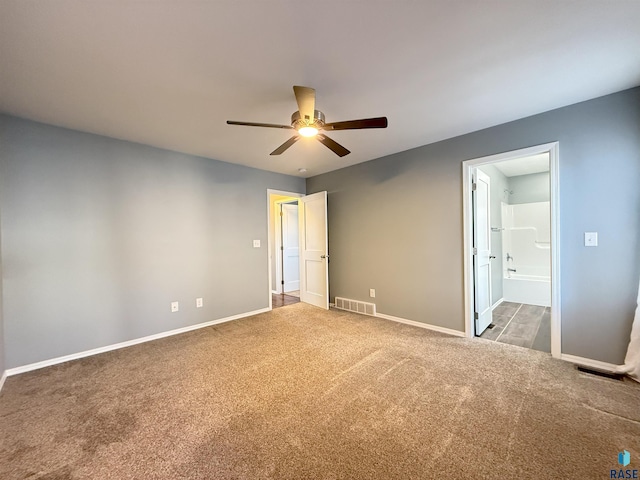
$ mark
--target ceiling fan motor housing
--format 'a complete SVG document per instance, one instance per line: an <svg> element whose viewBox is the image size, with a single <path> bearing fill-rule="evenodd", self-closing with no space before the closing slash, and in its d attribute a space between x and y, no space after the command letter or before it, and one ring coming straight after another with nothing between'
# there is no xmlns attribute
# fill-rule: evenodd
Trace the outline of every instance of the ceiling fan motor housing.
<svg viewBox="0 0 640 480"><path fill-rule="evenodd" d="M298 130L303 127L314 127L319 130L324 126L325 122L325 118L324 114L320 111L314 109L314 116L313 120L307 118L309 117L302 118L299 111L294 112L291 117L291 124L294 129Z"/></svg>

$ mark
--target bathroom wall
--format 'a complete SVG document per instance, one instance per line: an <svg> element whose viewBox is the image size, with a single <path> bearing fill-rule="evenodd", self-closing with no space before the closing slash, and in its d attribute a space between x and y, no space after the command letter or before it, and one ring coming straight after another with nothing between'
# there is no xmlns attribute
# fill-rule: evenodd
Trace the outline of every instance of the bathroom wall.
<svg viewBox="0 0 640 480"><path fill-rule="evenodd" d="M508 189L512 192L509 196L509 204L517 204L550 201L550 175L548 171L539 173L510 177L508 179Z"/></svg>

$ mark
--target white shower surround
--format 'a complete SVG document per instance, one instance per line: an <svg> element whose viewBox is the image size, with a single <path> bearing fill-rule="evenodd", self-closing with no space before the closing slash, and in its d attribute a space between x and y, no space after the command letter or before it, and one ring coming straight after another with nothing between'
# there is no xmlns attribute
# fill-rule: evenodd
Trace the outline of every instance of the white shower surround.
<svg viewBox="0 0 640 480"><path fill-rule="evenodd" d="M551 267L550 234L550 202L535 202L515 205L502 204L503 246L503 264L505 265L503 279L503 297L504 301L551 307ZM513 258L507 261L507 253Z"/></svg>

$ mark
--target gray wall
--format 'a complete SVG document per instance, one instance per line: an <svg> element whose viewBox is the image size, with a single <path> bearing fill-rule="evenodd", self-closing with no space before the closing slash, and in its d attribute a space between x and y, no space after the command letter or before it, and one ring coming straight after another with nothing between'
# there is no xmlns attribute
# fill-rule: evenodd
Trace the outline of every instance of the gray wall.
<svg viewBox="0 0 640 480"><path fill-rule="evenodd" d="M486 165L478 168L490 177L490 223L491 227L502 228L502 202L508 203L508 194L504 191L509 189L508 178L493 165ZM495 257L491 262L491 287L492 285L491 298L493 305L503 297L503 265L502 232L492 230L491 235L491 247L492 253Z"/></svg>
<svg viewBox="0 0 640 480"><path fill-rule="evenodd" d="M267 188L304 193L305 182L301 179L8 117L0 115L0 187L6 365L11 368L263 308L269 306ZM180 312L170 313L170 301L180 301ZM195 310L195 297L204 297L204 308ZM263 248L253 249L252 239L260 239Z"/></svg>
<svg viewBox="0 0 640 480"><path fill-rule="evenodd" d="M368 301L368 288L376 288L377 309L382 313L464 331L462 187L461 161L555 141L560 141L561 227L562 352L615 364L622 364L630 336L640 271L640 88L636 88L378 159L308 179L307 192L329 191L330 280L331 294ZM583 247L584 231L599 231L599 248Z"/></svg>
<svg viewBox="0 0 640 480"><path fill-rule="evenodd" d="M550 175L548 171L539 173L510 177L508 179L509 185L508 187L511 192L508 203L513 204L519 204L548 201L550 200Z"/></svg>
<svg viewBox="0 0 640 480"><path fill-rule="evenodd" d="M2 263L2 257L0 252L0 379L3 375L6 369L5 351L4 330L3 304L2 281L3 272ZM0 251L2 253L1 235L0 233ZM1 213L0 216L1 219Z"/></svg>

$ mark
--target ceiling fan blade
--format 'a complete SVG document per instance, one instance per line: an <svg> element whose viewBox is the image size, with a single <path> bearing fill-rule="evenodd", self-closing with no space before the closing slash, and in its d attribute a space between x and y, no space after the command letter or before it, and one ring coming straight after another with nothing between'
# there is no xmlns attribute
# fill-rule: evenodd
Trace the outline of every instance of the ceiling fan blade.
<svg viewBox="0 0 640 480"><path fill-rule="evenodd" d="M350 153L350 151L325 135L321 134L317 134L316 137L321 143L330 149L340 157L344 157Z"/></svg>
<svg viewBox="0 0 640 480"><path fill-rule="evenodd" d="M293 127L285 125L272 124L262 123L247 122L233 121L227 121L226 123L230 125L252 126L257 127L279 128L282 129L293 129Z"/></svg>
<svg viewBox="0 0 640 480"><path fill-rule="evenodd" d="M286 151L286 150L299 140L299 135L295 135L285 142L271 153L270 155L279 155Z"/></svg>
<svg viewBox="0 0 640 480"><path fill-rule="evenodd" d="M304 120L306 116L311 123L314 119L315 103L315 89L309 87L299 86L293 86L294 92L298 106L301 118Z"/></svg>
<svg viewBox="0 0 640 480"><path fill-rule="evenodd" d="M337 130L362 129L379 128L385 128L389 125L386 117L377 117L375 118L362 119L330 123L323 125L323 129L328 131Z"/></svg>

